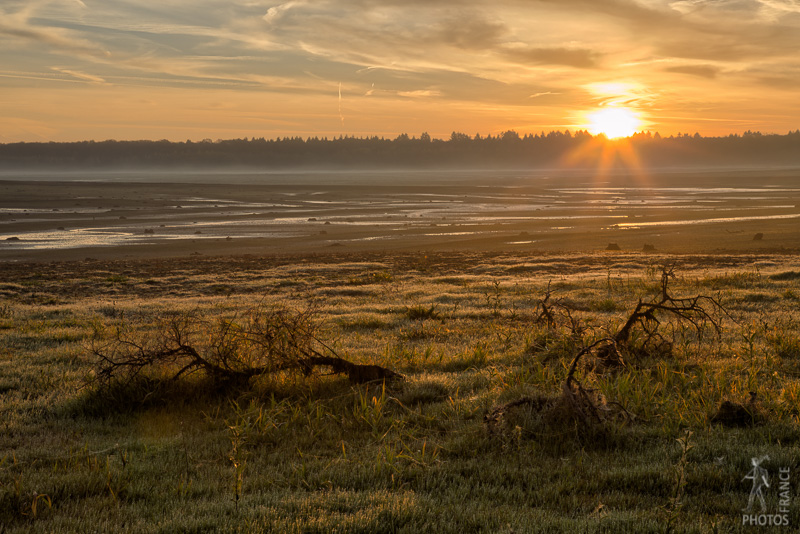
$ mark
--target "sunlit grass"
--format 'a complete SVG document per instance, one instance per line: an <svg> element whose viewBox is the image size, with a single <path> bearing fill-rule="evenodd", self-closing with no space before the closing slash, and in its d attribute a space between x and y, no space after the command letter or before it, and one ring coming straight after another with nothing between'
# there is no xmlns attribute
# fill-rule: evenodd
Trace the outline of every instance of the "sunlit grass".
<svg viewBox="0 0 800 534"><path fill-rule="evenodd" d="M0 288L0 518L7 532L182 531L391 532L663 531L670 522L679 530L736 530L750 488L742 482L752 456L770 454L771 467L800 465L797 405L800 400L800 317L794 295L798 263L791 257L772 257L773 267L760 271L707 258L681 270L672 290L680 296L705 292L718 296L729 311L720 339L710 331L698 333L672 320L661 326L674 345L670 356L643 355L616 372L586 373L583 381L635 417L608 421L602 429L586 433L567 420L557 429L523 413L506 435L489 435L482 418L494 406L527 396L559 394L571 358L579 347L617 328L635 304L658 287L657 262L674 258L619 256L611 266L603 255L574 275L543 276L536 271L571 262L571 257L543 258L533 271L527 258L479 256L453 258L431 255L421 267L413 258L388 256L380 261L304 262L231 271L223 262L198 263L191 272L153 281L146 263L124 264L124 279L75 265L73 276L46 276L8 270ZM248 389L221 390L199 377L153 393L147 381L101 396L85 385L95 367L85 348L99 325L126 325L147 334L163 312L196 311L208 318L235 316L259 304L280 303L300 305L315 304L324 334L338 353L356 362L381 364L403 373L407 380L400 386L352 385L340 377L280 375L253 381ZM743 402L754 390L768 416L765 425L739 429L709 424L709 418L723 400ZM535 322L536 304L549 287L589 329L579 334L563 324L553 328ZM683 458L677 441L689 428L693 446ZM676 468L684 471L685 486L675 481ZM671 499L682 493L680 508Z"/></svg>

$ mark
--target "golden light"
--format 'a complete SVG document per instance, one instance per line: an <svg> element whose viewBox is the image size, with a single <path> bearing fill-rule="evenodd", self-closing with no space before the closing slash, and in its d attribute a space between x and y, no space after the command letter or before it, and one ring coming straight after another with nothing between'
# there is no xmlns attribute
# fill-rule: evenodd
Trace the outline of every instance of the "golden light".
<svg viewBox="0 0 800 534"><path fill-rule="evenodd" d="M638 131L642 125L642 121L639 118L638 114L629 108L619 107L609 107L588 115L589 124L588 129L594 135L603 134L610 139L625 137L629 137Z"/></svg>
<svg viewBox="0 0 800 534"><path fill-rule="evenodd" d="M636 149L636 142L629 137L643 130L647 123L634 108L614 103L607 103L595 111L582 115L583 123L582 127L588 130L592 135L574 148L570 153L566 154L563 163L565 167L595 168L597 178L604 178L608 173L622 170L646 181L646 170L642 167ZM618 88L609 86L609 90Z"/></svg>

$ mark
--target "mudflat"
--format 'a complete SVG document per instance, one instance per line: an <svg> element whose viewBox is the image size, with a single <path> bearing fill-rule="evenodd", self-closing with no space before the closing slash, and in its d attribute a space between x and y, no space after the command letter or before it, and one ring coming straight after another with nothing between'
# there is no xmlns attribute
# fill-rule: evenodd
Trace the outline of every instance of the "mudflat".
<svg viewBox="0 0 800 534"><path fill-rule="evenodd" d="M591 173L458 171L333 173L317 172L276 174L254 173L209 174L191 173L125 173L0 175L0 261L37 261L254 254L258 255L425 251L486 251L522 253L598 252L689 253L731 252L736 253L796 251L800 245L800 171L792 170L680 171L599 176Z"/></svg>

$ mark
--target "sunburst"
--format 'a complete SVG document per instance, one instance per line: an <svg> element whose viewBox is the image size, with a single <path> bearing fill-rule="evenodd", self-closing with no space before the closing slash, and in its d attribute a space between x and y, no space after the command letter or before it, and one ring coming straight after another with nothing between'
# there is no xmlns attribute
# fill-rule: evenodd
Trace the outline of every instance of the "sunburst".
<svg viewBox="0 0 800 534"><path fill-rule="evenodd" d="M629 108L621 107L608 107L592 113L587 116L589 123L588 129L594 135L602 134L611 139L628 137L636 133L642 127L642 122L636 112Z"/></svg>

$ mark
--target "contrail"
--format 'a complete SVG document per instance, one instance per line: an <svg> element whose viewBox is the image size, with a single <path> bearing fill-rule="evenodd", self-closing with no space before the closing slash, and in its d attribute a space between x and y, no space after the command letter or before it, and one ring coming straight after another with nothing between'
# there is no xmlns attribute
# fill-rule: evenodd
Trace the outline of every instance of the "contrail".
<svg viewBox="0 0 800 534"><path fill-rule="evenodd" d="M341 82L339 82L338 93L338 107L340 118L342 125L344 125L344 118L342 113L341 104L342 101Z"/></svg>

